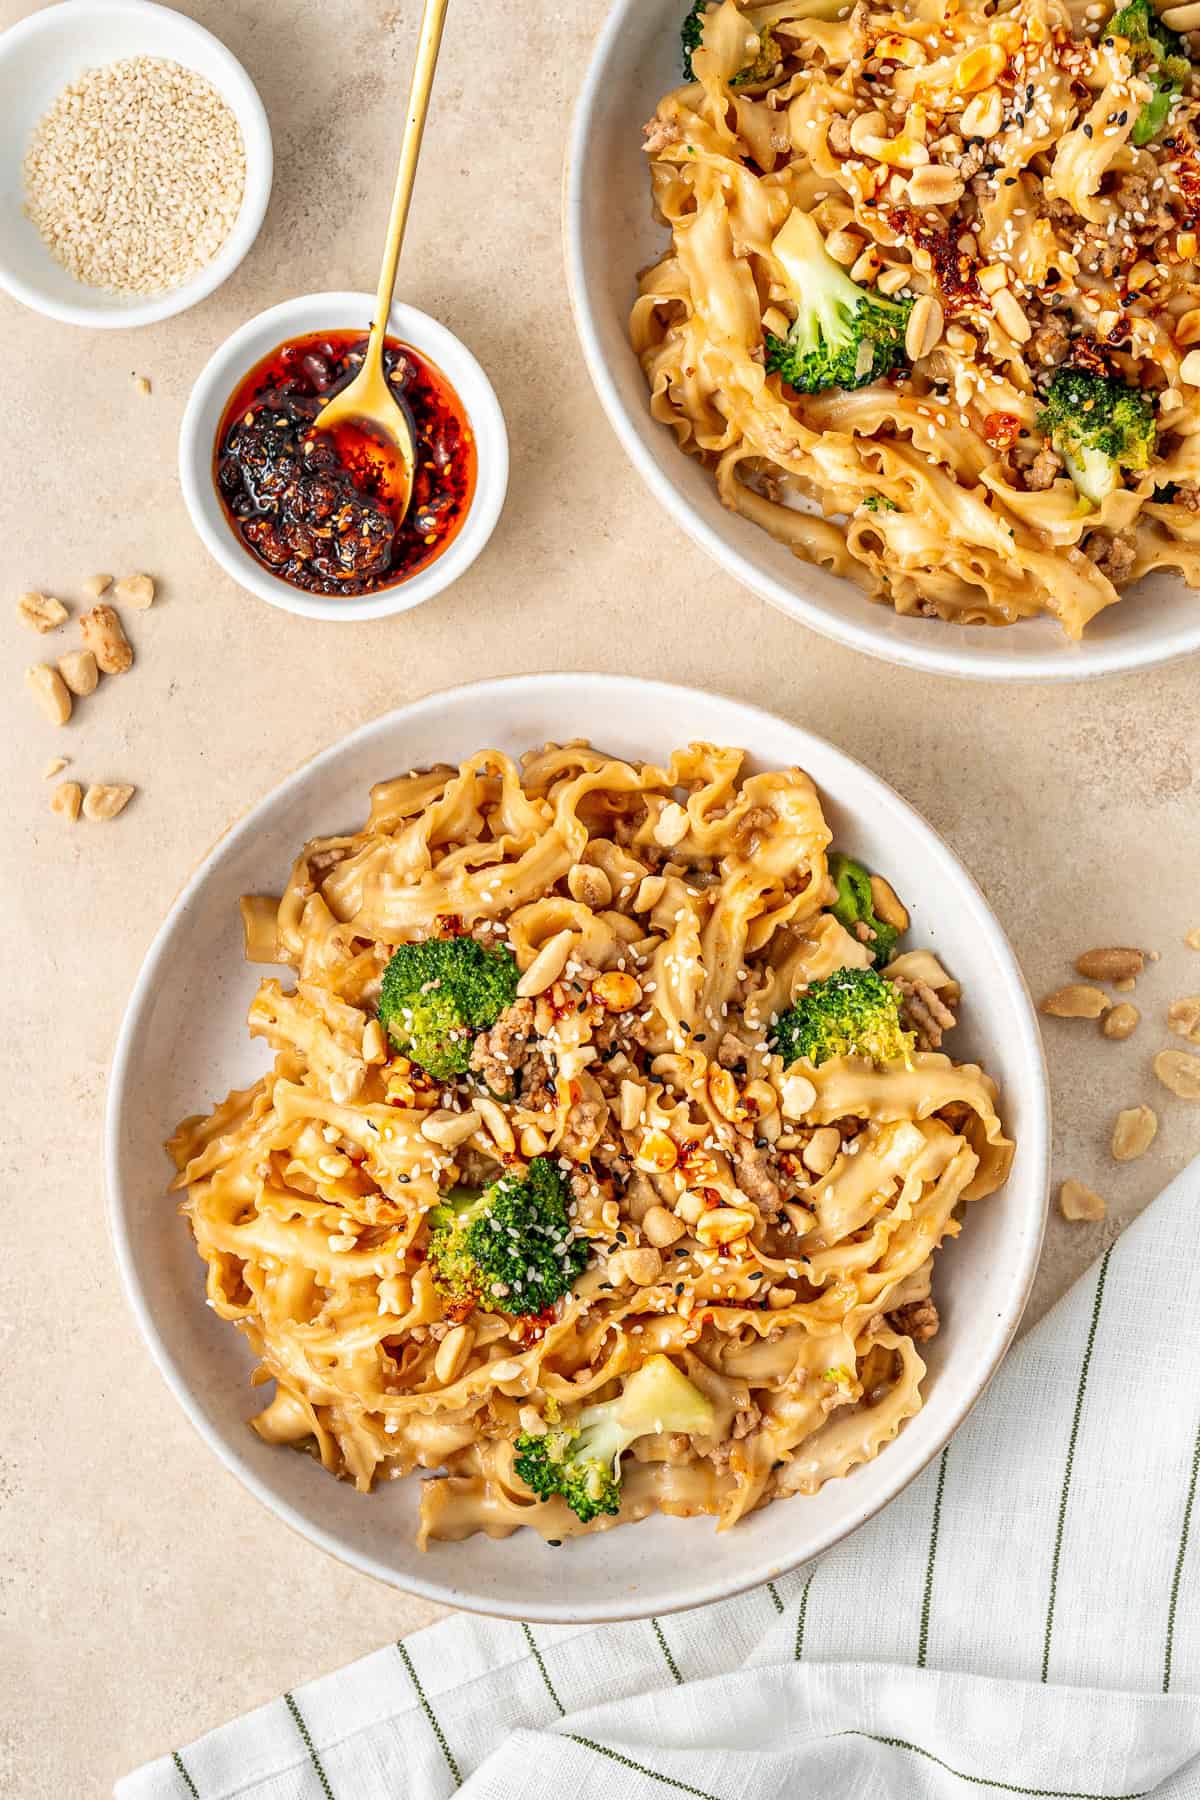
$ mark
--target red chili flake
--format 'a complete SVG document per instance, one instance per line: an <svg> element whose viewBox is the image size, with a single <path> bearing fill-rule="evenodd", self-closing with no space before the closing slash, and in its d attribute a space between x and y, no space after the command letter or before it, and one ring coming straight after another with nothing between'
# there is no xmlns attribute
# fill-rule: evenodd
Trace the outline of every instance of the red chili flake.
<svg viewBox="0 0 1200 1800"><path fill-rule="evenodd" d="M556 1309L551 1306L538 1315L521 1316L513 1320L510 1328L513 1335L526 1344L531 1344L540 1340L556 1319Z"/></svg>
<svg viewBox="0 0 1200 1800"><path fill-rule="evenodd" d="M1080 337L1073 341L1067 362L1067 366L1083 370L1090 373L1106 375L1110 372L1108 363L1093 338Z"/></svg>
<svg viewBox="0 0 1200 1800"><path fill-rule="evenodd" d="M469 1295L461 1297L443 1297L443 1312L446 1318L455 1323L461 1323L468 1319L475 1309L476 1303L475 1299Z"/></svg>
<svg viewBox="0 0 1200 1800"><path fill-rule="evenodd" d="M1194 228L1200 220L1200 148L1191 133L1182 131L1175 136L1164 141L1164 148L1175 153L1174 171L1178 185L1178 192L1184 204L1184 216L1178 221L1181 227L1187 229Z"/></svg>
<svg viewBox="0 0 1200 1800"><path fill-rule="evenodd" d="M436 935L441 938L451 938L463 936L466 932L466 928L460 916L454 913L438 914L435 919L435 927Z"/></svg>
<svg viewBox="0 0 1200 1800"><path fill-rule="evenodd" d="M998 411L987 414L983 423L983 435L987 443L993 448L1001 451L1009 449L1019 438L1022 427L1020 418L1015 415Z"/></svg>
<svg viewBox="0 0 1200 1800"><path fill-rule="evenodd" d="M942 228L927 225L906 209L895 209L887 219L893 229L930 255L945 314L952 317L984 302L976 274L977 260L975 255L961 248L959 240L970 228L967 220L957 220Z"/></svg>

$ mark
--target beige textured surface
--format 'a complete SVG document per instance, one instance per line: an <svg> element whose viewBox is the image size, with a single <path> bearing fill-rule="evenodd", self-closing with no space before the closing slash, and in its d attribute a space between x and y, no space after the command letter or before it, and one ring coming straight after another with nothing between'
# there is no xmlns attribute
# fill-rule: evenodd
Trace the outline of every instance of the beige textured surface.
<svg viewBox="0 0 1200 1800"><path fill-rule="evenodd" d="M415 614L357 629L311 625L256 603L219 574L195 542L175 484L175 431L191 381L208 353L249 314L299 291L373 286L417 1L345 0L285 7L280 0L207 0L188 9L222 34L258 82L276 134L277 185L262 238L234 280L201 308L151 330L85 335L0 302L8 374L0 527L6 550L0 643L10 723L2 748L9 845L2 943L7 1016L0 1223L1 1660L0 1793L38 1800L103 1793L122 1769L429 1619L436 1611L339 1568L270 1519L202 1449L149 1362L118 1293L104 1222L100 1143L106 1072L122 1007L146 945L182 879L230 819L312 751L382 710L437 687L494 673L561 668L627 670L720 689L802 720L885 775L941 829L985 888L1039 993L1063 982L1076 951L1104 941L1157 946L1164 959L1138 988L1144 1023L1127 1043L1104 1042L1093 1023L1047 1021L1057 1116L1055 1175L1076 1174L1109 1198L1110 1222L1070 1227L1052 1217L1035 1316L1200 1145L1200 1112L1157 1092L1149 1067L1170 997L1200 989L1200 956L1182 943L1200 916L1195 664L1084 689L996 690L924 679L862 660L808 635L729 584L661 514L628 467L587 384L565 305L558 232L560 158L572 91L604 1L515 0L451 11L400 291L461 333L491 371L510 424L514 464L507 509L489 550L461 586ZM128 617L138 661L53 730L21 692L20 670L52 647L16 622L16 595L37 586L81 606L86 575L145 569L161 583L155 609ZM69 754L69 777L136 782L142 792L116 824L67 826L49 814L45 762ZM1106 1150L1114 1112L1151 1096L1162 1124L1147 1158L1119 1169ZM1 0L2 25L26 9Z"/></svg>

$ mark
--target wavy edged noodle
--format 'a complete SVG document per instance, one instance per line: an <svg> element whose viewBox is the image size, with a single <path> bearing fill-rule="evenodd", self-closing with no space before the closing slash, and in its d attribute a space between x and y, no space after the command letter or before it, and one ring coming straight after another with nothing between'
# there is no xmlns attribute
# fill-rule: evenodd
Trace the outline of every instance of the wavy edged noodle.
<svg viewBox="0 0 1200 1800"><path fill-rule="evenodd" d="M962 1203L995 1190L1012 1156L989 1077L930 1048L881 1067L855 1057L787 1066L771 1046L775 1020L816 981L872 963L871 942L833 916L829 829L814 784L800 769L754 770L740 749L694 743L659 766L622 761L581 743L543 746L517 761L494 750L378 783L363 830L304 845L277 902L259 894L243 907L249 960L279 959L250 1004L247 1027L274 1059L259 1081L181 1123L168 1146L215 1312L244 1332L269 1395L253 1426L267 1443L298 1447L362 1490L422 1470L419 1542L506 1535L525 1525L558 1540L646 1517L712 1515L723 1530L778 1495L810 1491L878 1452L921 1403L914 1303L928 1328L932 1256L961 1226ZM587 1242L588 1264L553 1309L533 1320L449 1302L428 1259L429 1213L453 1184L481 1187L536 1155L552 1157L568 1182L572 1235ZM376 1015L383 972L396 943L464 934L510 950L532 989L474 1047L509 1044L504 1094L473 1071L436 1084L389 1047ZM710 1404L706 1434L650 1431L624 1455L620 1513L583 1524L561 1499L537 1502L514 1469L514 1439L547 1416L606 1401L654 1354L668 1355ZM901 953L887 970L905 993L956 1002L959 988L928 950Z"/></svg>
<svg viewBox="0 0 1200 1800"><path fill-rule="evenodd" d="M653 207L671 234L661 258L641 273L629 328L657 420L712 470L721 502L805 559L851 579L900 613L999 626L1047 612L1073 640L1141 574L1169 567L1200 587L1195 520L1200 509L1200 392L1181 372L1199 313L1194 196L1200 189L1200 96L1191 77L1149 143L1135 143L1141 110L1152 95L1126 44L1065 0L1019 0L999 14L982 0L909 0L899 9L816 0L712 0L693 59L694 80L664 95L645 130ZM890 375L855 390L801 394L768 369L768 338L785 337L798 302L775 241L794 210L811 217L855 282L918 302L932 322ZM1131 474L1097 505L1081 499L1041 425L1045 382L1066 357L1150 391L1157 409L1157 443L1147 471Z"/></svg>

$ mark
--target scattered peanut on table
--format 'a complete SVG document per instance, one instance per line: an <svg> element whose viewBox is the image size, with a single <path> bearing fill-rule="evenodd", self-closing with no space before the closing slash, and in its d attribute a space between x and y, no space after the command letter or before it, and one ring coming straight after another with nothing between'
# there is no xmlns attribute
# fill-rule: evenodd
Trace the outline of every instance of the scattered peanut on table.
<svg viewBox="0 0 1200 1800"><path fill-rule="evenodd" d="M51 794L50 805L52 812L70 822L74 822L79 816L83 791L77 782L68 781L58 785Z"/></svg>
<svg viewBox="0 0 1200 1800"><path fill-rule="evenodd" d="M1200 1044L1200 995L1184 996L1170 1004L1168 1011L1168 1028L1173 1034Z"/></svg>
<svg viewBox="0 0 1200 1800"><path fill-rule="evenodd" d="M1059 1207L1064 1218L1072 1222L1102 1220L1106 1215L1105 1201L1095 1192L1074 1178L1067 1178L1061 1184L1059 1190Z"/></svg>
<svg viewBox="0 0 1200 1800"><path fill-rule="evenodd" d="M101 671L107 674L124 673L132 666L133 652L126 636L118 614L111 605L101 602L80 617L80 625L86 647L92 652Z"/></svg>
<svg viewBox="0 0 1200 1800"><path fill-rule="evenodd" d="M90 784L82 801L82 813L86 819L96 822L106 822L118 816L124 809L136 791L131 784Z"/></svg>
<svg viewBox="0 0 1200 1800"><path fill-rule="evenodd" d="M128 604L139 610L147 610L154 602L156 592L154 580L146 574L136 574L118 579L113 589L113 599L121 604Z"/></svg>
<svg viewBox="0 0 1200 1800"><path fill-rule="evenodd" d="M22 593L17 602L18 614L22 621L40 634L46 634L61 625L68 618L68 609L57 599L36 591Z"/></svg>
<svg viewBox="0 0 1200 1800"><path fill-rule="evenodd" d="M25 671L25 682L28 690L46 718L56 726L63 726L70 720L73 700L58 670L50 664L35 664Z"/></svg>
<svg viewBox="0 0 1200 1800"><path fill-rule="evenodd" d="M99 672L96 658L90 648L69 652L58 659L58 670L71 693L79 697L86 697L95 691L99 681Z"/></svg>
<svg viewBox="0 0 1200 1800"><path fill-rule="evenodd" d="M1100 989L1082 984L1069 984L1044 997L1040 1004L1040 1010L1045 1014L1055 1017L1097 1019L1114 1004Z"/></svg>
<svg viewBox="0 0 1200 1800"><path fill-rule="evenodd" d="M1124 1109L1118 1114L1114 1124L1110 1151L1115 1161L1124 1162L1135 1160L1148 1150L1157 1132L1158 1124L1157 1116L1151 1107L1142 1103L1135 1107Z"/></svg>
<svg viewBox="0 0 1200 1800"><path fill-rule="evenodd" d="M1200 1058L1182 1051L1168 1049L1158 1053L1153 1062L1154 1073L1162 1084L1178 1098L1190 1101L1200 1101Z"/></svg>
<svg viewBox="0 0 1200 1800"><path fill-rule="evenodd" d="M1101 1019L1101 1031L1106 1037L1120 1041L1129 1037L1137 1027L1141 1016L1139 1010L1129 1002L1121 1002L1112 1007Z"/></svg>
<svg viewBox="0 0 1200 1800"><path fill-rule="evenodd" d="M1076 971L1090 981L1104 981L1115 982L1135 979L1143 972L1146 960L1144 951L1134 948L1110 947L1094 949L1083 953L1075 961Z"/></svg>

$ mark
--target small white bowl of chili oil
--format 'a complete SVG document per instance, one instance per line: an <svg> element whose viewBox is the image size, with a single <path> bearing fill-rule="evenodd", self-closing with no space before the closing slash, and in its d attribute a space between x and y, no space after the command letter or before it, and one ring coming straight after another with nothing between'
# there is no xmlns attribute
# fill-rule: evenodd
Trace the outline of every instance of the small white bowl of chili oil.
<svg viewBox="0 0 1200 1800"><path fill-rule="evenodd" d="M324 402L354 376L364 352L374 300L368 295L340 292L294 299L260 314L234 333L211 358L193 388L180 429L180 471L183 494L196 529L213 558L246 590L287 611L324 621L375 618L410 609L437 594L463 574L486 545L503 506L509 470L505 422L491 384L475 357L443 325L411 307L396 302L389 315L385 360L391 387L409 414L416 451L411 504L401 519L395 499L388 448L358 432L322 433L315 421Z"/></svg>

